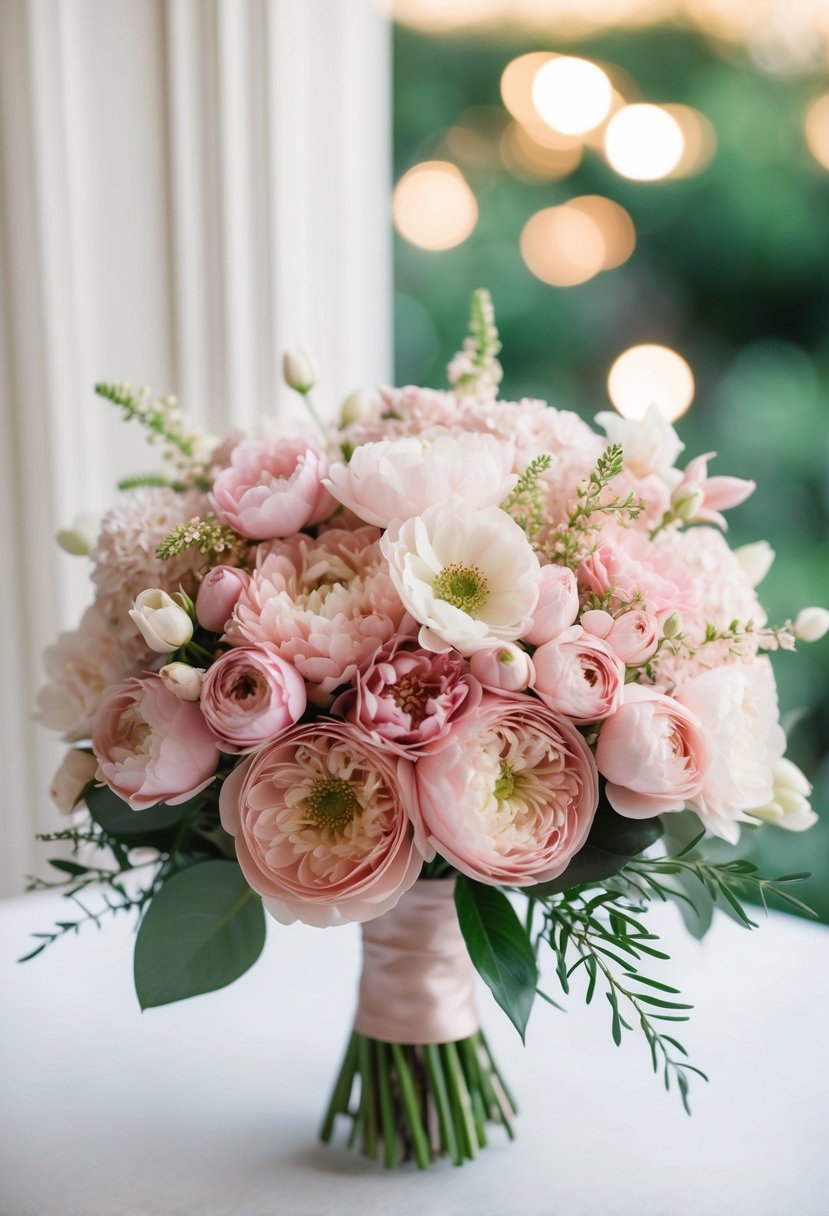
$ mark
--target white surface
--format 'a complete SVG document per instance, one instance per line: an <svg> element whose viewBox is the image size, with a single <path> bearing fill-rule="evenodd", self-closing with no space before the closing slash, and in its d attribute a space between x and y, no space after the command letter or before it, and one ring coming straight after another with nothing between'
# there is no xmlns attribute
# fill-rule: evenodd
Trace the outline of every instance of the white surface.
<svg viewBox="0 0 829 1216"><path fill-rule="evenodd" d="M61 907L52 896L29 896L0 905L0 957L2 961L0 1195L1 1216L354 1216L558 1216L823 1216L827 1210L828 1026L829 930L775 915L751 935L723 919L702 948L684 935L670 909L658 915L674 960L665 966L698 1007L681 1037L713 1082L693 1086L691 1120L650 1074L645 1044L632 1037L619 1051L610 1042L607 1003L600 999L588 1010L573 1000L568 1015L543 1007L534 1010L526 1051L488 998L481 999L491 1039L522 1106L517 1142L509 1146L497 1130L480 1159L459 1169L442 1164L421 1175L411 1167L391 1174L344 1151L317 1144L316 1130L348 1032L357 974L358 934L350 929L319 930L271 925L266 951L254 969L230 989L141 1015L132 992L130 925L124 920L55 945L25 967L11 961L28 948L28 932L47 929Z"/></svg>

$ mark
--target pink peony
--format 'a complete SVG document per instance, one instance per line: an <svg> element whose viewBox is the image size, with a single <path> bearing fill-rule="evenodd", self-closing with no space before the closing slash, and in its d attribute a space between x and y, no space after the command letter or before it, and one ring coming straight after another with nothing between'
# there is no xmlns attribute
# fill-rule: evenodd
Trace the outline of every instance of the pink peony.
<svg viewBox="0 0 829 1216"><path fill-rule="evenodd" d="M312 688L312 699L321 704L339 686L350 682L358 671L368 668L378 648L415 629L396 593L377 543L378 531L365 527L351 531L331 529L315 540L301 534L282 542L260 547L250 585L239 598L225 636L232 645L251 643L272 646L282 658L293 664Z"/></svg>
<svg viewBox="0 0 829 1216"><path fill-rule="evenodd" d="M562 873L586 840L598 802L597 774L592 754L576 728L532 698L506 699L486 693L478 710L456 726L443 748L418 760L414 773L424 841L468 876L491 884L524 885L548 880Z"/></svg>
<svg viewBox="0 0 829 1216"><path fill-rule="evenodd" d="M161 803L178 804L195 795L213 780L219 757L215 742L197 704L182 700L169 690L158 675L148 675L115 686L108 691L96 716L92 736L93 749L98 761L98 777L136 811Z"/></svg>
<svg viewBox="0 0 829 1216"><path fill-rule="evenodd" d="M673 699L644 686L629 683L625 688L623 705L602 724L596 748L596 761L599 771L607 780L606 795L618 814L631 818L649 818L662 813L682 810L688 801L700 794L709 762L709 756L705 730L696 715Z"/></svg>
<svg viewBox="0 0 829 1216"><path fill-rule="evenodd" d="M484 434L462 433L454 436L444 428L432 428L417 435L365 444L355 450L349 462L332 463L325 485L336 499L368 523L385 528L394 520L405 520L420 514L432 505L452 499L460 499L475 507L497 506L515 485L516 477L511 472L513 454L512 445Z"/></svg>
<svg viewBox="0 0 829 1216"><path fill-rule="evenodd" d="M304 438L286 437L269 441L242 442L232 452L230 465L217 476L211 495L211 502L218 515L241 535L253 540L264 540L292 535L309 524L318 522L333 510L333 503L321 482L327 471L327 461L324 455Z"/></svg>
<svg viewBox="0 0 829 1216"><path fill-rule="evenodd" d="M533 656L535 672L534 690L548 706L579 724L592 723L606 718L615 712L621 702L624 687L625 667L606 642L586 632L579 626L573 626L557 638L540 647Z"/></svg>
<svg viewBox="0 0 829 1216"><path fill-rule="evenodd" d="M248 882L261 895L267 910L284 924L297 920L319 926L374 919L392 908L419 875L423 858L415 845L413 825L407 813L397 772L411 769L411 765L375 748L360 728L321 717L315 724L296 726L233 771L222 787L220 803L222 825L235 838L238 861Z"/></svg>
<svg viewBox="0 0 829 1216"><path fill-rule="evenodd" d="M241 569L225 566L217 566L208 572L201 582L195 604L197 619L202 628L215 633L222 633L243 590L247 588L250 582L250 575Z"/></svg>
<svg viewBox="0 0 829 1216"><path fill-rule="evenodd" d="M573 571L564 566L552 564L541 568L539 579L540 592L538 602L533 612L531 628L524 634L524 639L532 645L538 646L553 639L574 623L578 614L579 602L577 583Z"/></svg>
<svg viewBox="0 0 829 1216"><path fill-rule="evenodd" d="M413 758L440 745L458 719L476 708L482 696L478 682L465 674L463 659L455 652L435 653L418 648L412 643L404 643L390 651L379 653L365 674L357 678L355 687L347 690L332 705L331 712L342 716L366 731L375 745L405 757Z"/></svg>
<svg viewBox="0 0 829 1216"><path fill-rule="evenodd" d="M90 737L93 721L106 689L134 673L134 666L109 627L103 609L93 605L85 612L78 629L61 633L56 642L45 650L43 662L50 681L38 692L36 720L49 729L60 732L65 741L75 741Z"/></svg>
<svg viewBox="0 0 829 1216"><path fill-rule="evenodd" d="M250 646L232 649L217 660L208 671L201 686L201 707L205 720L225 752L241 753L253 750L274 739L300 719L306 707L307 699L304 681L291 665L266 648Z"/></svg>

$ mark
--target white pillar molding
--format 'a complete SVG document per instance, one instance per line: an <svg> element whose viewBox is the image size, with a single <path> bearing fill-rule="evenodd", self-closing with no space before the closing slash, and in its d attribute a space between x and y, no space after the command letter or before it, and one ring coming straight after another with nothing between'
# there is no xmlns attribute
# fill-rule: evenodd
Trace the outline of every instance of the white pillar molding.
<svg viewBox="0 0 829 1216"><path fill-rule="evenodd" d="M58 553L52 535L78 512L104 509L112 500L116 478L154 465L140 435L91 394L96 379L125 379L177 392L183 407L211 429L221 430L292 408L278 378L281 350L298 343L314 351L324 372L319 403L331 412L353 387L390 377L391 288L388 186L390 171L389 30L373 0L3 0L0 4L0 343L0 503L8 532L0 603L6 646L2 686L4 803L0 817L0 894L18 889L37 861L31 835L58 822L45 794L60 749L30 721L43 647L62 628L74 626L89 596L86 563Z"/></svg>

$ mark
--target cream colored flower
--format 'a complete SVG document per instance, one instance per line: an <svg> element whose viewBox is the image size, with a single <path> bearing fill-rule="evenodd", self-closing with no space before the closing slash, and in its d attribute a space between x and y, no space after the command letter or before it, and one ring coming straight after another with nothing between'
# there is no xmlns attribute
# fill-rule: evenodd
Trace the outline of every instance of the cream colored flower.
<svg viewBox="0 0 829 1216"><path fill-rule="evenodd" d="M749 815L778 827L793 831L804 831L812 827L818 819L808 800L812 792L812 786L799 768L785 757L780 757L772 767L772 772L774 788L771 802L765 806L747 811Z"/></svg>

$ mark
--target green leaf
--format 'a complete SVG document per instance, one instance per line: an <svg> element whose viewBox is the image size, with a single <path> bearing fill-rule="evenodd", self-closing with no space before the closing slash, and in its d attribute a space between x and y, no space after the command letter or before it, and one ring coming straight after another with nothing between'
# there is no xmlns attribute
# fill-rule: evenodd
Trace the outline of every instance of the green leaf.
<svg viewBox="0 0 829 1216"><path fill-rule="evenodd" d="M135 947L134 967L135 987L142 1009L162 1005L221 988L237 979L257 960L265 942L265 919L260 899L247 884L237 863L212 859L179 872L167 880L153 899L139 929Z"/></svg>
<svg viewBox="0 0 829 1216"><path fill-rule="evenodd" d="M456 884L455 902L461 929L471 960L497 1002L515 1026L523 1041L538 982L538 969L531 942L508 898L498 887L477 883L459 874Z"/></svg>
<svg viewBox="0 0 829 1216"><path fill-rule="evenodd" d="M602 802L586 842L562 874L551 881L526 889L526 894L543 899L583 884L596 884L621 871L630 859L643 852L661 837L663 830L661 819L635 820L625 819L615 813L606 802Z"/></svg>
<svg viewBox="0 0 829 1216"><path fill-rule="evenodd" d="M106 786L90 785L84 793L84 799L92 818L109 836L132 846L144 843L145 838L154 836L178 825L191 810L194 800L175 806L163 804L137 811L132 810L129 805Z"/></svg>

